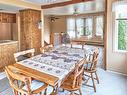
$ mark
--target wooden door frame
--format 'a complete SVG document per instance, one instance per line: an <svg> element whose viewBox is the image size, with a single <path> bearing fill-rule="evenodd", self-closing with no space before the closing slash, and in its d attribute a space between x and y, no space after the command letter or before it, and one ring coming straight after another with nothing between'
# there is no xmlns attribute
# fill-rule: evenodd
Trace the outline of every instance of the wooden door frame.
<svg viewBox="0 0 127 95"><path fill-rule="evenodd" d="M104 26L104 69L107 70L107 8L108 0L105 0L105 10L104 17L105 15Z"/></svg>

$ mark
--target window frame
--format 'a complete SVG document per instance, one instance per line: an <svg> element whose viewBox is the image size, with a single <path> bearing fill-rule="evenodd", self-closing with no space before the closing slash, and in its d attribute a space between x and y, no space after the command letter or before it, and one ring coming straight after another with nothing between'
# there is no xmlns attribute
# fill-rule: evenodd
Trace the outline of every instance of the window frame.
<svg viewBox="0 0 127 95"><path fill-rule="evenodd" d="M75 36L76 36L76 31L75 33L76 29L75 31L76 28L75 28L71 30L70 27L68 30L68 19L76 20L75 19L74 17L69 17L71 18L67 18L67 27L66 25L67 29L67 34L69 30L70 31L73 31ZM71 37L71 39L74 39L74 37ZM75 25L75 20L74 22L74 27Z"/></svg>
<svg viewBox="0 0 127 95"><path fill-rule="evenodd" d="M80 36L83 38L86 37L96 39L100 41L104 41L104 34L105 30L104 27L105 29L104 22L105 24L105 20L104 17L105 19L104 15L105 16L103 12L99 12L101 13L88 14L82 15L77 16L76 19L82 18L80 19L87 18L92 18L92 24L93 22L92 27L93 28L92 31L92 36L91 37L83 35L84 36ZM95 27L96 21L95 20L97 16L98 18L98 16L102 16L103 18L103 37L99 36L96 36L96 31L93 31L96 30L96 25ZM69 15L71 16L67 16L67 20L69 18L73 18L74 20L75 16ZM68 30L68 29L67 28L67 30ZM74 39L75 39L75 38L74 37Z"/></svg>
<svg viewBox="0 0 127 95"><path fill-rule="evenodd" d="M99 16L95 16L94 23L95 21L95 33L94 34L96 38L100 38L103 39L104 37L104 15L97 15ZM96 32L97 28L96 30L97 26L96 28L97 23L96 19L98 18L96 17L102 17L103 19L103 28L102 32L103 30L103 35L101 36L96 35L96 34L97 30Z"/></svg>
<svg viewBox="0 0 127 95"><path fill-rule="evenodd" d="M114 18L113 21L113 32L114 30L112 37L113 35L113 52L120 53L125 53L126 55L127 51L127 50L119 50L118 47L118 29L119 31L118 27L117 14L118 16L119 12L114 12L112 18Z"/></svg>
<svg viewBox="0 0 127 95"><path fill-rule="evenodd" d="M88 19L92 19L92 30L91 35L84 35L82 36L93 37L93 32L94 28L93 30L94 23L94 19L91 15L90 17L86 17L82 18L84 19L84 25L86 28L86 20ZM86 31L85 29L84 34Z"/></svg>

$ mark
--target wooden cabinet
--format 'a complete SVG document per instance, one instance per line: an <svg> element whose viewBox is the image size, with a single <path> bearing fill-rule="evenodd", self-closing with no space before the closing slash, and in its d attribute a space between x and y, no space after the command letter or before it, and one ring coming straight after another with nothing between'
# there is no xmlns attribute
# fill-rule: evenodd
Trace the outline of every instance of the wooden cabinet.
<svg viewBox="0 0 127 95"><path fill-rule="evenodd" d="M12 23L16 23L16 14L13 14L9 15L9 22Z"/></svg>
<svg viewBox="0 0 127 95"><path fill-rule="evenodd" d="M2 13L2 14L2 23L8 23L8 17L9 19L8 14L4 13Z"/></svg>
<svg viewBox="0 0 127 95"><path fill-rule="evenodd" d="M38 23L41 19L41 11L40 11L29 9L25 10L21 10L20 13L20 26L21 32L20 32L21 50L25 50L33 48L35 49L35 53L38 54L40 52L41 42L41 31L38 27Z"/></svg>
<svg viewBox="0 0 127 95"><path fill-rule="evenodd" d="M16 23L16 14L8 13L0 13L0 22L3 23Z"/></svg>
<svg viewBox="0 0 127 95"><path fill-rule="evenodd" d="M2 58L2 53L1 55L2 51L2 47L0 45L0 65L1 63L0 67L1 69L3 61ZM0 69L0 71L1 71L1 70Z"/></svg>
<svg viewBox="0 0 127 95"><path fill-rule="evenodd" d="M0 72L1 70L2 69L6 66L10 64L16 63L15 62L13 54L16 52L17 52L18 47L18 43L16 42L11 42L13 43L10 42L2 45L0 43Z"/></svg>

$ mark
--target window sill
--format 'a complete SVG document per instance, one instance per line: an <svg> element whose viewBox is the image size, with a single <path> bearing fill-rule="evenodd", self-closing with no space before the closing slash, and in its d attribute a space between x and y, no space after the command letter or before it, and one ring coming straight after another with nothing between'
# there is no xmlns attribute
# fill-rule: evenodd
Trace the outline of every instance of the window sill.
<svg viewBox="0 0 127 95"><path fill-rule="evenodd" d="M122 53L127 54L127 50L114 50L115 53Z"/></svg>

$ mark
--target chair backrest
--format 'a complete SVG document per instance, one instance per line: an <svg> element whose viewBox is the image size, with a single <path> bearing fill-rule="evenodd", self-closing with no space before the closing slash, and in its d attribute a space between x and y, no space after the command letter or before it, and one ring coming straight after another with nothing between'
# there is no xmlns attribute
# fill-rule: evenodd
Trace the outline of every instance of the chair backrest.
<svg viewBox="0 0 127 95"><path fill-rule="evenodd" d="M17 72L13 70L11 69L13 68L8 68L6 65L5 70L6 74L8 79L9 79L10 86L11 86L14 92L15 93L20 93L20 95L31 95L30 85L31 83L31 78L20 74ZM26 91L22 89L22 88L25 84L28 90ZM15 95L17 94L13 94Z"/></svg>
<svg viewBox="0 0 127 95"><path fill-rule="evenodd" d="M41 53L42 53L52 50L53 46L51 43L50 45L46 45L46 46L40 48Z"/></svg>
<svg viewBox="0 0 127 95"><path fill-rule="evenodd" d="M87 70L92 70L96 69L96 66L98 62L99 49L97 47L93 52L93 54L89 54L87 57L87 64L85 68Z"/></svg>
<svg viewBox="0 0 127 95"><path fill-rule="evenodd" d="M17 53L14 53L14 57L16 62L21 61L25 59L34 56L34 53L35 53L35 49L25 50L25 51L17 52ZM30 56L28 56L27 54L30 54ZM27 56L26 55L27 55Z"/></svg>
<svg viewBox="0 0 127 95"><path fill-rule="evenodd" d="M44 39L44 46L49 45Z"/></svg>
<svg viewBox="0 0 127 95"><path fill-rule="evenodd" d="M72 88L78 87L82 85L82 82L84 70L84 65L86 61L86 59L84 59L81 61L77 64L76 63L76 67L73 73L74 73L74 76Z"/></svg>
<svg viewBox="0 0 127 95"><path fill-rule="evenodd" d="M70 43L70 37L68 33L61 33L61 40L62 44L65 44Z"/></svg>

